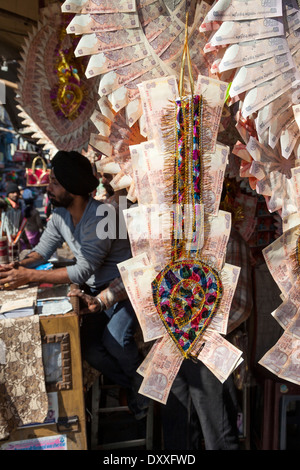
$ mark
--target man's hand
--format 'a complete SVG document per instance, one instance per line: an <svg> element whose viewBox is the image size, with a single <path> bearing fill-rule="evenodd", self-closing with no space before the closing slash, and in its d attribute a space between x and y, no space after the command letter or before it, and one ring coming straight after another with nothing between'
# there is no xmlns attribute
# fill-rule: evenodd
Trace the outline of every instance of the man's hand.
<svg viewBox="0 0 300 470"><path fill-rule="evenodd" d="M32 270L25 268L21 266L17 263L11 263L7 265L1 265L0 270L0 288L7 290L12 290L22 285L29 284L27 283L32 282L31 276Z"/></svg>
<svg viewBox="0 0 300 470"><path fill-rule="evenodd" d="M0 273L3 272L5 272L11 270L11 269L16 267L20 264L19 263L14 261L15 262L12 262L8 264L0 264Z"/></svg>
<svg viewBox="0 0 300 470"><path fill-rule="evenodd" d="M71 289L68 295L69 297L76 296L80 298L86 305L86 307L80 310L79 314L81 315L83 314L100 312L102 309L101 310L101 305L97 299L97 298L87 294L83 291L79 289Z"/></svg>

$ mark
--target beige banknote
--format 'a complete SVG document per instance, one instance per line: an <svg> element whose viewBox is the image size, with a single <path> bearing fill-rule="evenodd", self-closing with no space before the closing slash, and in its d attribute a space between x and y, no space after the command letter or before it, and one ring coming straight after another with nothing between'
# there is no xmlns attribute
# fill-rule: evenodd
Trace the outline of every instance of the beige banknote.
<svg viewBox="0 0 300 470"><path fill-rule="evenodd" d="M89 0L65 0L61 7L61 11L64 13L65 12L76 13L80 13L85 4L89 2Z"/></svg>
<svg viewBox="0 0 300 470"><path fill-rule="evenodd" d="M279 0L273 0L269 2L265 2L264 0L250 0L246 2L242 2L238 0L218 0L209 11L204 20L204 23L208 23L212 21L228 21L247 20L261 18L278 17L282 17L282 2Z"/></svg>
<svg viewBox="0 0 300 470"><path fill-rule="evenodd" d="M81 14L75 15L73 19L70 22L66 29L68 34L77 34L75 35L87 34L95 32L113 31L125 29L138 28L139 26L139 18L137 12L131 13L113 13L115 14L104 13L99 15L85 14Z"/></svg>
<svg viewBox="0 0 300 470"><path fill-rule="evenodd" d="M263 250L263 255L270 272L281 291L286 297L296 281L297 277L292 268L292 264L287 262L291 257L295 248L298 235L298 227L294 227L285 232L276 240Z"/></svg>
<svg viewBox="0 0 300 470"><path fill-rule="evenodd" d="M226 50L218 66L219 72L223 72L227 70L234 69L272 57L278 55L290 52L285 37L274 37L276 38L271 38L246 42L230 45Z"/></svg>
<svg viewBox="0 0 300 470"><path fill-rule="evenodd" d="M142 108L138 90L137 90L134 96L136 96L131 98L130 94L129 92L129 97L130 101L126 107L125 113L126 117L126 121L131 128L137 121L138 121L142 114Z"/></svg>
<svg viewBox="0 0 300 470"><path fill-rule="evenodd" d="M268 134L268 139L267 143L271 148L275 148L280 138L283 129L285 129L292 121L294 117L292 107L288 107L285 111L280 114L276 119L272 121L269 127Z"/></svg>
<svg viewBox="0 0 300 470"><path fill-rule="evenodd" d="M295 13L299 10L299 6L298 5L297 0L284 0L283 5L283 10L287 16L288 16Z"/></svg>
<svg viewBox="0 0 300 470"><path fill-rule="evenodd" d="M102 154L106 155L107 156L112 156L113 152L113 148L109 141L108 137L103 137L98 134L92 133L91 133L89 142L92 147L96 149Z"/></svg>
<svg viewBox="0 0 300 470"><path fill-rule="evenodd" d="M143 31L146 39L150 42L154 40L164 31L169 27L172 22L172 20L171 16L166 16L162 15L152 20L151 22L144 26Z"/></svg>
<svg viewBox="0 0 300 470"><path fill-rule="evenodd" d="M153 264L154 268L157 273L163 270L167 264L171 261L171 240L172 218L172 213L168 210L161 210L154 205L152 210L150 214L151 220L151 226L152 234L151 232L150 244L151 260Z"/></svg>
<svg viewBox="0 0 300 470"><path fill-rule="evenodd" d="M131 90L125 86L121 86L121 87L115 90L111 93L107 95L107 97L111 104L114 111L117 112L124 108L125 110L126 124L130 127L134 125L138 120L141 116L143 112L139 96L138 90Z"/></svg>
<svg viewBox="0 0 300 470"><path fill-rule="evenodd" d="M274 78L266 82L262 83L247 93L243 103L242 110L242 114L244 118L264 107L267 104L274 100L287 91L296 85L300 84L300 77L299 73L297 69L293 68Z"/></svg>
<svg viewBox="0 0 300 470"><path fill-rule="evenodd" d="M297 211L297 207L296 207L293 188L292 184L292 180L288 178L282 173L274 171L271 171L269 179L272 190L272 195L269 200L266 200L267 207L270 212L274 212L280 209L282 218L285 218Z"/></svg>
<svg viewBox="0 0 300 470"><path fill-rule="evenodd" d="M293 104L292 109L294 117L299 129L300 129L300 105L298 104L294 105Z"/></svg>
<svg viewBox="0 0 300 470"><path fill-rule="evenodd" d="M85 74L88 77L94 76L106 73L108 72L144 59L148 56L151 58L152 56L152 52L148 46L144 44L136 44L136 45L125 47L120 50L115 50L92 55L88 63Z"/></svg>
<svg viewBox="0 0 300 470"><path fill-rule="evenodd" d="M164 192L165 186L164 161L164 156L159 151L154 141L147 141L137 145L130 146L130 152L132 161L132 165L136 189L139 195L138 198L140 204L162 204L166 201Z"/></svg>
<svg viewBox="0 0 300 470"><path fill-rule="evenodd" d="M130 300L134 309L142 331L144 340L146 342L162 337L166 331L164 326L158 314L153 301L152 288L151 284L156 276L156 273L145 254L141 254L117 265L123 282Z"/></svg>
<svg viewBox="0 0 300 470"><path fill-rule="evenodd" d="M162 204L171 205L172 201L172 195L167 189L168 186L166 182L166 178L171 179L171 174L166 175L165 168L165 160L164 156L157 148L154 141L147 141L147 144L144 145L144 156L147 169L149 175L151 180L151 193L153 204Z"/></svg>
<svg viewBox="0 0 300 470"><path fill-rule="evenodd" d="M130 151L132 164L133 176L134 181L138 200L139 204L150 204L153 202L151 193L149 177L144 157L142 150L142 144L130 147Z"/></svg>
<svg viewBox="0 0 300 470"><path fill-rule="evenodd" d="M290 15L287 15L286 18L287 26L286 24L287 30L290 34L291 33L299 28L300 24L300 16L299 11L296 11L296 12Z"/></svg>
<svg viewBox="0 0 300 470"><path fill-rule="evenodd" d="M297 338L289 332L284 332L283 334L274 346L260 359L259 364L261 365L282 379L287 380L293 383L300 384L300 365L299 361L300 347L300 339Z"/></svg>
<svg viewBox="0 0 300 470"><path fill-rule="evenodd" d="M217 215L219 208L223 186L225 170L227 163L229 152L229 147L225 145L221 144L217 142L214 153L208 155L209 159L209 168L206 170L204 170L205 191L203 193L203 201L206 213L213 215Z"/></svg>
<svg viewBox="0 0 300 470"><path fill-rule="evenodd" d="M294 191L295 203L297 207L297 211L299 214L300 210L300 168L298 167L291 169L293 185Z"/></svg>
<svg viewBox="0 0 300 470"><path fill-rule="evenodd" d="M221 299L217 310L215 315L212 320L209 326L209 331L215 331L221 334L226 334L228 325L229 315L233 298L235 293L240 273L241 268L237 266L232 265L226 262L221 272L221 276L223 287L223 291Z"/></svg>
<svg viewBox="0 0 300 470"><path fill-rule="evenodd" d="M121 170L121 168L119 164L114 161L116 160L112 157L108 157L102 156L100 160L95 163L96 167L98 173L106 173L114 175L114 174L118 174Z"/></svg>
<svg viewBox="0 0 300 470"><path fill-rule="evenodd" d="M160 205L141 205L123 211L127 228L129 238L131 245L132 253L135 255L145 252L157 272L161 271L164 267L169 262L171 254L171 230L172 214L170 210L161 210Z"/></svg>
<svg viewBox="0 0 300 470"><path fill-rule="evenodd" d="M144 377L149 365L151 364L151 359L154 355L156 350L159 346L161 339L160 341L159 339L155 341L147 355L139 366L137 370L137 371L140 375Z"/></svg>
<svg viewBox="0 0 300 470"><path fill-rule="evenodd" d="M134 257L144 253L148 254L147 255L149 260L151 260L150 237L151 239L151 222L150 213L149 213L151 209L143 205L139 205L123 211L129 239L131 246L131 250Z"/></svg>
<svg viewBox="0 0 300 470"><path fill-rule="evenodd" d="M298 140L300 135L299 132L299 128L298 124L296 120L292 120L288 125L283 128L280 137L280 143L282 156L287 159L288 159L293 151L296 144Z"/></svg>
<svg viewBox="0 0 300 470"><path fill-rule="evenodd" d="M228 212L219 210L218 215L214 216L207 215L206 217L204 229L204 244L201 253L201 259L209 264L217 270L221 270L224 265L226 253L226 249L231 229L231 214Z"/></svg>
<svg viewBox="0 0 300 470"><path fill-rule="evenodd" d="M291 53L285 53L287 54L278 55L265 60L266 61L260 61L250 65L244 66L237 70L230 88L230 96L233 97L255 87L260 84L271 79L284 72L294 67L293 59Z"/></svg>
<svg viewBox="0 0 300 470"><path fill-rule="evenodd" d="M175 101L178 96L178 88L177 81L175 76L169 76L140 83L138 87L140 94L143 110L146 116L146 123L148 127L147 134L149 140L154 140L159 149L164 151L164 139L162 131L162 120L167 111L167 110L171 103Z"/></svg>
<svg viewBox="0 0 300 470"><path fill-rule="evenodd" d="M194 92L203 96L205 101L204 112L204 120L210 143L207 147L207 152L214 152L216 147L217 138L223 109L225 102L228 83L206 76L198 75L197 81Z"/></svg>
<svg viewBox="0 0 300 470"><path fill-rule="evenodd" d="M297 201L295 196L294 195L295 201L295 203L297 207L297 212L289 215L289 216L283 219L282 220L282 232L284 232L300 224L300 220L299 203L300 202L299 200Z"/></svg>
<svg viewBox="0 0 300 470"><path fill-rule="evenodd" d="M137 5L138 14L140 23L141 24L143 28L152 21L161 16L167 16L168 14L166 7L166 6L163 0L157 0L146 6L144 6L141 3Z"/></svg>
<svg viewBox="0 0 300 470"><path fill-rule="evenodd" d="M283 302L278 308L271 313L271 314L278 322L282 328L286 330L289 326L292 321L299 313L300 306L295 305L289 298Z"/></svg>
<svg viewBox="0 0 300 470"><path fill-rule="evenodd" d="M248 41L252 41L254 39L263 39L271 37L282 36L284 33L284 29L283 20L280 18L269 18L267 19L259 19L248 21L229 21L223 22L217 32L213 34L208 44L215 46L227 45L237 43Z"/></svg>
<svg viewBox="0 0 300 470"><path fill-rule="evenodd" d="M283 113L290 105L292 103L291 98L291 91L289 90L259 110L257 114L257 118L255 119L256 127L258 134L262 134L270 126L273 121L277 119L279 115Z"/></svg>
<svg viewBox="0 0 300 470"><path fill-rule="evenodd" d="M76 57L96 54L98 53L121 49L125 47L131 46L143 42L143 36L141 31L134 29L123 29L123 30L101 33L103 32L92 33L88 34L84 34L79 41L74 53Z"/></svg>
<svg viewBox="0 0 300 470"><path fill-rule="evenodd" d="M149 56L145 58L137 61L133 64L126 65L111 71L101 76L99 84L99 96L107 95L112 92L116 89L130 82L132 82L145 74L150 70L159 65L158 59L152 56Z"/></svg>
<svg viewBox="0 0 300 470"><path fill-rule="evenodd" d="M240 363L242 352L218 333L207 330L203 336L203 341L204 345L201 350L197 359L204 363L217 378L223 383Z"/></svg>
<svg viewBox="0 0 300 470"><path fill-rule="evenodd" d="M298 30L296 30L291 33L292 34L287 35L287 40L291 54L293 54L300 49L300 31Z"/></svg>
<svg viewBox="0 0 300 470"><path fill-rule="evenodd" d="M66 0L63 4L61 8L62 12L75 13L107 13L130 12L135 11L136 8L136 4L135 0L95 0L97 1L89 0Z"/></svg>
<svg viewBox="0 0 300 470"><path fill-rule="evenodd" d="M183 361L183 357L171 338L166 334L159 342L158 346L154 350L151 356L151 361L146 368L143 381L139 390L139 393L163 404L166 404L171 388Z"/></svg>
<svg viewBox="0 0 300 470"><path fill-rule="evenodd" d="M160 57L166 50L176 39L184 30L183 25L177 24L173 22L163 31L158 35L151 40L148 41L157 56Z"/></svg>
<svg viewBox="0 0 300 470"><path fill-rule="evenodd" d="M84 14L88 13L92 14L115 13L130 13L136 11L136 0L88 0L88 2L84 4L84 8L80 12Z"/></svg>

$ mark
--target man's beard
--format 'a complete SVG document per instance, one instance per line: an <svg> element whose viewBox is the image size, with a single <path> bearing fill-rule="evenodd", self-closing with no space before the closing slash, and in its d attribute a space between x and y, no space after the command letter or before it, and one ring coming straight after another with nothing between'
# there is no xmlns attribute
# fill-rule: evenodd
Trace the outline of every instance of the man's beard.
<svg viewBox="0 0 300 470"><path fill-rule="evenodd" d="M56 197L50 193L48 193L48 197L51 203L54 207L59 207L68 208L69 206L73 201L73 197L70 193L66 192L65 194L58 199L54 198Z"/></svg>
<svg viewBox="0 0 300 470"><path fill-rule="evenodd" d="M20 196L8 196L13 202L18 203L19 197Z"/></svg>

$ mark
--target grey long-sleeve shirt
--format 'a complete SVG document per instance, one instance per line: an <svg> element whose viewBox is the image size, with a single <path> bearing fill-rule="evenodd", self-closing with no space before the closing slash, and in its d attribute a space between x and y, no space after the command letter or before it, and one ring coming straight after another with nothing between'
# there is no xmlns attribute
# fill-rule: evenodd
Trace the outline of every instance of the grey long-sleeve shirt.
<svg viewBox="0 0 300 470"><path fill-rule="evenodd" d="M67 267L67 271L71 282L79 285L85 283L90 287L99 290L106 284L120 275L117 264L131 257L130 243L127 237L123 239L118 238L119 216L118 212L110 207L109 215L111 224L105 224L109 218L105 211L106 205L92 198L90 198L80 222L75 227L70 214L65 208L58 208L54 210L53 214L46 227L37 246L33 250L37 252L47 261L58 247L65 241L76 258L76 264ZM102 239L100 238L104 225L108 236Z"/></svg>

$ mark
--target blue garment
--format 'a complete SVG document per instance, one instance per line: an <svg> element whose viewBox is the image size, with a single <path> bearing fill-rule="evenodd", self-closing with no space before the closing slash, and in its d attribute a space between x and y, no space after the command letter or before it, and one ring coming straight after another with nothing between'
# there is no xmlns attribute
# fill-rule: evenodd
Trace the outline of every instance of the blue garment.
<svg viewBox="0 0 300 470"><path fill-rule="evenodd" d="M132 380L141 361L137 346L135 342L134 335L137 324L137 318L129 300L127 299L117 303L106 312L84 315L82 329L83 334L82 343L83 357L90 365L101 372L114 383L126 388L131 386ZM88 334L84 333L88 330Z"/></svg>
<svg viewBox="0 0 300 470"><path fill-rule="evenodd" d="M237 427L237 413L238 409L233 377L231 376L222 384L206 366L199 361L195 362L186 358L182 364L179 372L173 383L167 403L161 409L163 426L164 446L165 450L197 450L201 448L200 440L201 430L203 436L206 450L238 450L239 446ZM193 428L192 423L191 409L194 409L199 421L201 428Z"/></svg>

